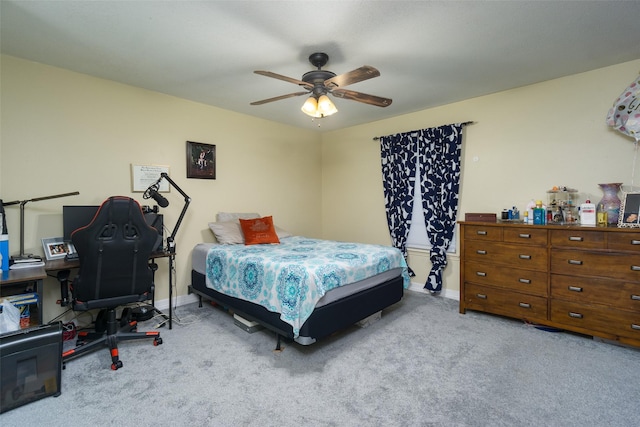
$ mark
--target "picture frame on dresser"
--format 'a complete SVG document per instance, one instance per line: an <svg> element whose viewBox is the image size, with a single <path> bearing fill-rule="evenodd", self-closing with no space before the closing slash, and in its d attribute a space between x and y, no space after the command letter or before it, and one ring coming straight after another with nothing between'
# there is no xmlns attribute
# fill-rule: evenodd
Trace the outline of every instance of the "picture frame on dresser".
<svg viewBox="0 0 640 427"><path fill-rule="evenodd" d="M640 228L640 192L635 192L631 193L625 193L622 199L620 207L620 214L618 220L618 227L627 228Z"/></svg>

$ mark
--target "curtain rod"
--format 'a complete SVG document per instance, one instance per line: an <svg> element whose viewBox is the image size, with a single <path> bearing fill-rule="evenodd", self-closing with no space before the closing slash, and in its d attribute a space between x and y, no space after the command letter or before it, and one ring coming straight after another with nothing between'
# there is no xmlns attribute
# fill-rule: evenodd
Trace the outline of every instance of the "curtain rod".
<svg viewBox="0 0 640 427"><path fill-rule="evenodd" d="M459 123L463 126L468 125L475 124L475 122L473 121L466 121L468 122ZM374 139L372 140L376 141L380 139L382 137L376 137L378 136L372 138Z"/></svg>

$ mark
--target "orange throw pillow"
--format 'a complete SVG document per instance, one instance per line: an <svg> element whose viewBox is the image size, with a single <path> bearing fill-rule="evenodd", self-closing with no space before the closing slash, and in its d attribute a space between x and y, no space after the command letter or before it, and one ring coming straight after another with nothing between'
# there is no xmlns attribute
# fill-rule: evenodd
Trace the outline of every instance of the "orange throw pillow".
<svg viewBox="0 0 640 427"><path fill-rule="evenodd" d="M274 227L272 216L252 219L239 219L244 236L245 241L245 245L281 243L280 242Z"/></svg>

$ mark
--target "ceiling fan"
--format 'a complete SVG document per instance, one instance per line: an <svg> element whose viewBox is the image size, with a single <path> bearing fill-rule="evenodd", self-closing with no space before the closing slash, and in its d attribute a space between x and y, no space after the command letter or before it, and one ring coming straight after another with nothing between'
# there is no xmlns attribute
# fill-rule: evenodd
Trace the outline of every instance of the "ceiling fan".
<svg viewBox="0 0 640 427"><path fill-rule="evenodd" d="M327 63L329 58L326 53L317 52L309 55L309 62L317 68L304 74L300 80L267 71L256 70L254 73L296 84L304 88L305 90L250 103L253 105L258 105L302 95L310 95L302 108L303 112L312 117L321 118L336 113L337 109L327 95L330 94L336 97L351 100L381 107L386 107L392 103L391 99L349 90L342 87L372 78L377 77L381 74L376 68L366 65L346 73L338 75L330 71L320 69Z"/></svg>

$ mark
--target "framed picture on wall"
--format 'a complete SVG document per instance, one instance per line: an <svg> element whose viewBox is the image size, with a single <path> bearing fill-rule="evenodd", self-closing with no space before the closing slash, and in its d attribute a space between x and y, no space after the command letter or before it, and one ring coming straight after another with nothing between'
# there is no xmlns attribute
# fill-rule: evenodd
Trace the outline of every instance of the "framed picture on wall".
<svg viewBox="0 0 640 427"><path fill-rule="evenodd" d="M51 260L64 258L68 253L73 253L74 251L72 245L68 244L64 241L62 237L57 237L53 238L42 238L43 249L47 260Z"/></svg>
<svg viewBox="0 0 640 427"><path fill-rule="evenodd" d="M187 178L216 179L216 145L187 141L187 150L186 154L187 160Z"/></svg>
<svg viewBox="0 0 640 427"><path fill-rule="evenodd" d="M622 200L620 208L620 214L618 220L618 227L640 227L640 193L626 193Z"/></svg>

